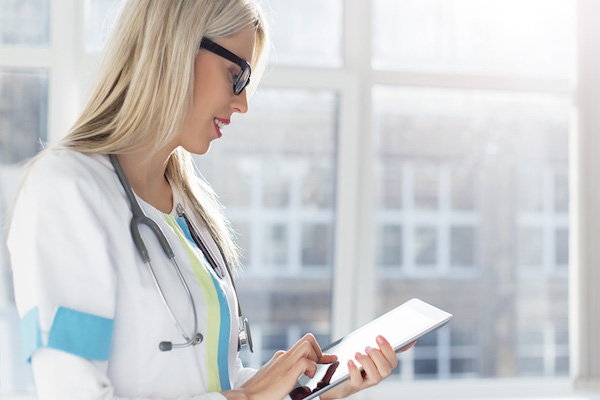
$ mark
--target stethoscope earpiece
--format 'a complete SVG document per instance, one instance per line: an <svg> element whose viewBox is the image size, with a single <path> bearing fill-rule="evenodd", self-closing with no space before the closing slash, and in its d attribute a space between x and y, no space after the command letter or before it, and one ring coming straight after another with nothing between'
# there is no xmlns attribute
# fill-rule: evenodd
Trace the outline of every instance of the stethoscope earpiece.
<svg viewBox="0 0 600 400"><path fill-rule="evenodd" d="M164 341L159 343L159 349L162 351L168 351L172 350L172 342L171 342Z"/></svg>
<svg viewBox="0 0 600 400"><path fill-rule="evenodd" d="M193 338L182 344L173 344L172 342L168 341L164 341L159 343L159 349L164 352L172 350L174 348L182 348L187 347L191 345L197 345L203 342L203 335L199 333L197 333Z"/></svg>

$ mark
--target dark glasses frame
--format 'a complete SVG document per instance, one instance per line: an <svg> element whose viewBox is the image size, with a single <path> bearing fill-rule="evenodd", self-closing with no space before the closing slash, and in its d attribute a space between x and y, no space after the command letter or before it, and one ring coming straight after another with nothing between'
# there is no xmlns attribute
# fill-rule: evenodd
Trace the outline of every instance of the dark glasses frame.
<svg viewBox="0 0 600 400"><path fill-rule="evenodd" d="M240 67L241 71L237 76L233 84L234 94L239 95L250 82L251 68L249 62L243 59L221 46L211 40L206 38L202 38L200 48L203 48L228 60L234 63Z"/></svg>

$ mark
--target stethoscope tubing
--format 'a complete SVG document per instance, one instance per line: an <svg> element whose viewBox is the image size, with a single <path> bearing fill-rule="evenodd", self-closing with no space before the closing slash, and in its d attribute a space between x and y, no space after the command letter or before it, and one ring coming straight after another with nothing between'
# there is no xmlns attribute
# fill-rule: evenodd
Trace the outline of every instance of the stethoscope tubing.
<svg viewBox="0 0 600 400"><path fill-rule="evenodd" d="M176 261L174 253L163 231L153 220L146 216L143 210L142 210L115 154L110 154L109 157L115 169L117 175L125 191L131 205L133 216L130 223L130 231L136 247L144 262L147 266L160 297L166 308L168 313L179 331L187 342L180 345L171 343L170 346L165 346L162 341L160 345L161 350L167 347L186 347L192 344L192 342L198 338L198 324L198 320L195 303L188 285ZM191 337L186 333L176 317L165 296L154 270L146 247L141 236L139 229L139 224L144 224L151 229L161 245L162 249L170 260L174 268L190 302L192 307L194 319L194 330L195 334Z"/></svg>
<svg viewBox="0 0 600 400"><path fill-rule="evenodd" d="M109 154L109 158L130 203L133 215L130 224L130 231L135 245L142 259L147 266L161 299L178 330L187 342L179 344L165 341L159 343L159 349L167 352L173 348L182 348L201 343L204 337L198 331L198 319L195 301L187 283L176 261L175 255L165 235L160 226L146 215L139 204L127 179L116 154ZM191 338L182 327L172 310L157 278L150 259L149 254L139 231L139 224L143 224L150 228L159 242L165 254L171 261L181 283L191 304L194 318L194 334ZM252 340L248 320L243 317L235 283L228 264L223 256L227 273L233 287L238 307L238 314L240 326L238 349L243 345L249 345L250 351L253 352ZM179 203L177 209L178 214L183 217L190 230L193 239L215 272L222 277L221 270L209 250L198 235L195 228L183 211ZM221 247L216 243L219 250L223 255Z"/></svg>

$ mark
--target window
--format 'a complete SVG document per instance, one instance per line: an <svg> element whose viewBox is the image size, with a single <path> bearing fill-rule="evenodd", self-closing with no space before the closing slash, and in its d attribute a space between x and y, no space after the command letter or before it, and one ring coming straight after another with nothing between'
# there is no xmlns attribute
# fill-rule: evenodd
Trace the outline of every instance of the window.
<svg viewBox="0 0 600 400"><path fill-rule="evenodd" d="M23 173L19 164L36 154L48 137L49 66L39 62L30 62L27 57L45 51L49 44L49 2L42 0L17 1L13 0L1 0L0 7L0 49L5 50L21 49L23 57L19 60L0 55L0 223L4 225L5 217L11 205ZM19 319L13 302L12 283L6 246L5 230L1 227L0 232L0 333L0 393L32 391L32 381L30 369L21 361L18 328Z"/></svg>
<svg viewBox="0 0 600 400"><path fill-rule="evenodd" d="M289 347L306 332L313 332L323 345L412 297L419 297L455 314L452 323L419 341L415 349L401 354L393 379L365 394L365 398L396 398L399 386L411 381L426 382L418 397L440 398L438 380L551 377L555 380L569 375L568 285L570 180L569 133L573 95L569 83L573 61L574 0L267 0L262 2L273 33L272 61L246 115L236 115L210 153L197 159L199 169L220 196L242 249L244 269L239 279L240 302L252 325L256 353L241 352L245 365L257 367L269 359L276 350ZM58 140L76 117L90 75L121 1L0 0L0 218L6 214L24 170L17 164L38 151L42 142ZM13 303L4 237L0 246L0 393L32 393L31 373L18 354L18 319ZM460 393L456 398L485 398L481 393Z"/></svg>
<svg viewBox="0 0 600 400"><path fill-rule="evenodd" d="M410 297L420 297L453 311L456 316L451 325L461 327L465 318L484 321L487 307L471 307L472 302L484 304L517 286L517 301L497 306L514 319L533 296L525 292L532 291L538 301L550 301L550 292L529 286L534 280L548 282L557 292L552 295L557 307L566 308L568 299L565 269L558 266L556 261L560 253L560 265L566 266L568 211L564 205L570 101L568 96L476 90L397 87L376 87L373 92L374 125L379 145L376 172L385 171L389 159L391 170L398 170L398 160L405 159L406 181L400 187L408 193L396 195L407 200L401 214L394 208L385 208L386 201L378 201L378 220L385 224L395 214L405 235L406 270L393 274L380 267L378 292L383 294L381 311ZM508 348L488 348L478 349L482 360L497 360L497 365L470 371L475 376L520 375L520 362L527 363L526 358L518 358L513 369L496 352L514 352ZM429 354L413 366L415 378L439 378L461 376L449 374L433 350L415 349L415 354ZM510 340L511 332L503 333L492 321L484 330L484 343ZM542 321L552 321L554 311L532 308L532 317ZM563 203L562 209L555 209L556 197ZM388 180L379 180L380 185L394 184ZM376 192L383 193L391 191L384 188ZM564 183L555 188L556 181ZM447 297L453 292L461 295Z"/></svg>
<svg viewBox="0 0 600 400"><path fill-rule="evenodd" d="M0 165L14 165L34 156L41 148L41 144L47 141L48 77L48 72L44 70L16 69L8 69L0 68L0 123L2 127L0 137L1 148L0 153Z"/></svg>
<svg viewBox="0 0 600 400"><path fill-rule="evenodd" d="M49 0L2 0L1 4L2 8L2 12L0 15L0 44L4 46L8 45L12 46L17 45L35 47L44 47L49 45Z"/></svg>
<svg viewBox="0 0 600 400"><path fill-rule="evenodd" d="M320 67L340 67L343 63L342 44L343 0L272 0L263 4L265 13L271 26L274 51L273 62L279 65Z"/></svg>
<svg viewBox="0 0 600 400"><path fill-rule="evenodd" d="M375 0L373 10L373 67L378 69L454 73L506 75L561 76L568 76L571 65L569 61L570 41L573 35L571 22L568 18L574 11L572 2L560 0L490 0L486 1L470 0Z"/></svg>

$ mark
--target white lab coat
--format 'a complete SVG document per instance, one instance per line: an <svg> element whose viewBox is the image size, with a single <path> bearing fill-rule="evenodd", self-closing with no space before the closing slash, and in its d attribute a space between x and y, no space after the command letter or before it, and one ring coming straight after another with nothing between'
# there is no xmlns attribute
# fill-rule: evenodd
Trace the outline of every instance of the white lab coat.
<svg viewBox="0 0 600 400"><path fill-rule="evenodd" d="M51 151L41 158L32 169L18 197L9 233L8 244L13 272L16 304L21 318L25 356L31 358L39 399L142 399L224 399L220 391L238 387L256 372L243 367L237 355L238 337L238 309L229 276L217 277L198 249L182 236L172 216L167 216L137 197L141 207L162 229L171 245L194 298L198 314L199 332L205 336L200 345L163 352L157 347L161 341L184 342L183 338L168 314L147 268L134 246L130 233L131 207L106 155L87 155L70 151ZM190 303L172 265L147 227L141 227L142 233L160 284L173 310L189 336L193 334L193 316ZM222 267L222 258L203 225L195 219L195 225ZM181 203L191 216L178 191L174 189L174 205ZM214 313L214 302L218 302L220 292L221 304ZM197 263L195 272L192 263L195 257Z"/></svg>

